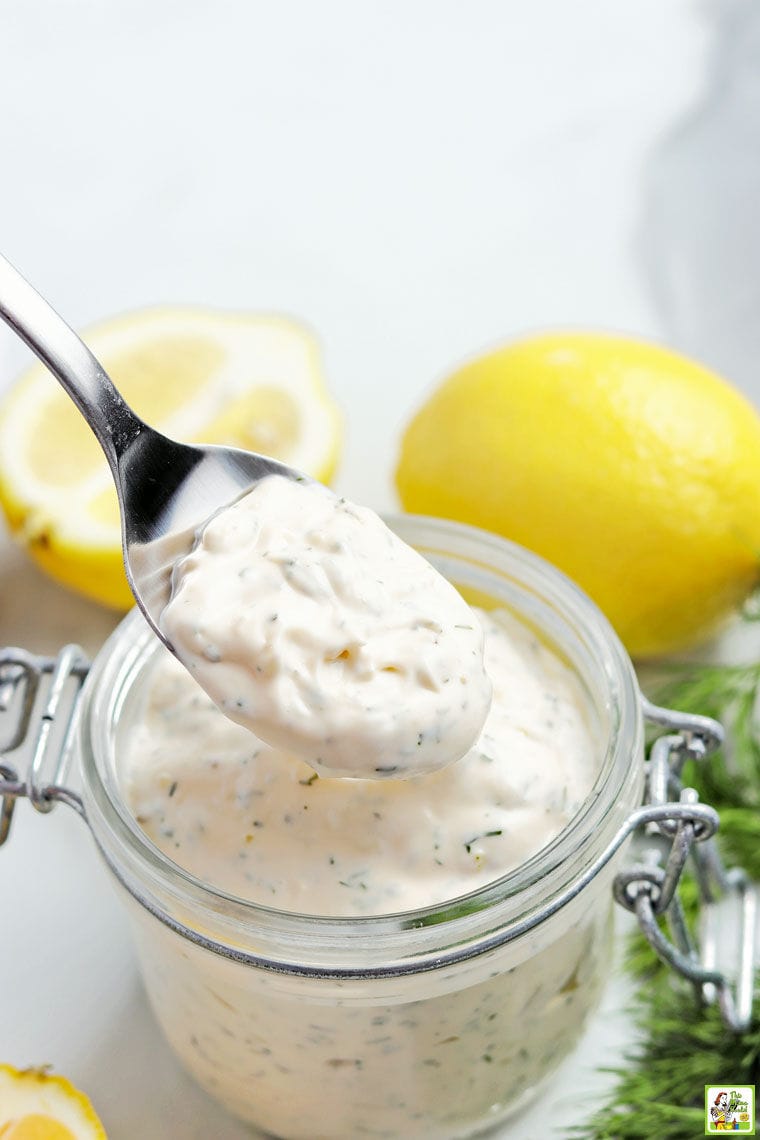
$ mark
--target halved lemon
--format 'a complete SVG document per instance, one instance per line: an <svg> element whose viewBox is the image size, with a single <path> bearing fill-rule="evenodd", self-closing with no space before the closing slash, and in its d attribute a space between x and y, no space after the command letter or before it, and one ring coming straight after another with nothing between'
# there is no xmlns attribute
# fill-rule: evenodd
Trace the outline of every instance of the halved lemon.
<svg viewBox="0 0 760 1140"><path fill-rule="evenodd" d="M106 1133L88 1098L63 1077L49 1074L45 1069L18 1070L8 1065L0 1065L0 1140L107 1140Z"/></svg>
<svg viewBox="0 0 760 1140"><path fill-rule="evenodd" d="M323 380L319 347L311 332L288 318L169 307L131 313L87 329L82 335L133 409L148 423L180 441L228 444L267 454L327 482L335 471L340 443L340 418ZM13 532L43 569L78 592L119 609L133 604L122 566L118 506L108 467L97 442L73 404L42 365L35 365L21 377L0 407L0 502Z"/></svg>

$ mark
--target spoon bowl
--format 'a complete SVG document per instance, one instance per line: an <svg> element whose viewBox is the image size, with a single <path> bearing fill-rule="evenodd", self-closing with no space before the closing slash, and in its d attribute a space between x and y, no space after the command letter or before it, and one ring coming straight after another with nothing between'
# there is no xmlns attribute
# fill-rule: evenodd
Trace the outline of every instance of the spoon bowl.
<svg viewBox="0 0 760 1140"><path fill-rule="evenodd" d="M248 492L262 478L274 474L305 482L306 476L266 456L225 446L192 446L179 443L143 424L141 432L119 457L116 484L120 502L124 564L130 587L137 603L160 638L172 648L160 626L160 618L171 596L173 573L176 563L192 550L198 534L209 519Z"/></svg>
<svg viewBox="0 0 760 1140"><path fill-rule="evenodd" d="M165 436L142 421L127 404L100 363L73 330L4 257L0 256L0 317L29 346L54 375L82 413L103 448L118 494L125 573L136 602L160 639L172 649L159 624L171 594L174 565L193 548L198 533L209 518L237 500L263 478L274 473L304 483L309 477L267 456L230 447L185 445Z"/></svg>

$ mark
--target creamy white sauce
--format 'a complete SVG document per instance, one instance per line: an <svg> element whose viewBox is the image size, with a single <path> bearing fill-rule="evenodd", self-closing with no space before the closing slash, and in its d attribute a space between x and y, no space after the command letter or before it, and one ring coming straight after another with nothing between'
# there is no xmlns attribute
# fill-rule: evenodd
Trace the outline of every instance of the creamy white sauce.
<svg viewBox="0 0 760 1140"><path fill-rule="evenodd" d="M485 662L495 695L480 738L457 763L441 771L403 780L341 780L322 777L292 752L261 742L222 715L181 666L167 652L154 671L141 721L130 733L123 779L132 809L148 836L172 859L208 883L246 899L287 910L326 915L380 914L432 905L475 889L518 866L552 839L567 824L589 792L597 761L580 686L571 671L524 626L507 614L468 610L468 624L485 629Z"/></svg>
<svg viewBox="0 0 760 1140"><path fill-rule="evenodd" d="M223 716L174 658L164 651L145 681L140 706L121 742L123 780L130 806L149 838L172 859L208 883L251 901L317 915L362 916L436 904L461 895L518 866L559 833L589 793L600 759L599 743L589 722L589 702L572 672L531 631L506 613L474 613L469 620L484 625L486 665L495 694L482 736L460 761L437 773L401 780L325 779L296 756L261 742ZM530 1097L532 1087L571 1049L604 980L609 947L610 871L554 916L514 942L468 963L407 977L349 983L321 978L287 978L225 960L192 945L135 907L138 944L150 1000L174 1049L202 1085L234 1112L269 1134L293 1140L460 1140L497 1123ZM372 939L367 940L366 966L373 965Z"/></svg>
<svg viewBox="0 0 760 1140"><path fill-rule="evenodd" d="M224 960L195 947L163 927L143 911L135 914L142 965L152 1005L173 1048L200 1084L235 1113L269 1135L292 1140L452 1140L479 1135L519 1109L523 1135L538 1140L545 1135L543 1098L534 1087L573 1047L609 969L611 886L604 876L541 929L470 966L348 988L322 979L283 979Z"/></svg>
<svg viewBox="0 0 760 1140"><path fill-rule="evenodd" d="M438 770L462 757L481 734L491 701L491 684L483 661L483 631L458 592L423 557L404 543L371 511L337 497L321 485L270 475L238 502L211 520L203 529L195 549L177 567L172 597L160 625L177 656L226 715L277 748L299 756L321 775L374 778L412 776ZM233 734L236 749L244 748L242 736Z"/></svg>

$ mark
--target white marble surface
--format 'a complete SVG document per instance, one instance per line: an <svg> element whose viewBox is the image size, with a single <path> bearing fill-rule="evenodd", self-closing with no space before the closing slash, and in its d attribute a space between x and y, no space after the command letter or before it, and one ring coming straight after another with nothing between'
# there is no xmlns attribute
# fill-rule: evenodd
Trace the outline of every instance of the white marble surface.
<svg viewBox="0 0 760 1140"><path fill-rule="evenodd" d="M524 330L551 325L604 327L663 337L722 366L757 399L757 227L753 228L760 169L749 148L757 133L758 20L747 2L560 0L362 0L289 0L276 4L242 0L6 0L0 8L0 124L2 248L75 324L151 302L193 302L293 312L312 323L323 339L331 384L347 415L347 440L339 487L381 509L392 505L392 472L399 427L434 380L465 355ZM164 1046L146 1008L122 916L84 828L65 808L41 818L21 804L12 841L0 856L0 1061L52 1063L89 1088L114 1140L250 1136L194 1088ZM111 618L48 583L5 543L0 553L0 640L47 650L72 637L96 648ZM501 1136L565 1136L599 1084L593 1067L614 1062L630 1033L617 984L586 1040L534 1120L502 1130ZM0 389L26 360L26 352L3 330L0 340Z"/></svg>

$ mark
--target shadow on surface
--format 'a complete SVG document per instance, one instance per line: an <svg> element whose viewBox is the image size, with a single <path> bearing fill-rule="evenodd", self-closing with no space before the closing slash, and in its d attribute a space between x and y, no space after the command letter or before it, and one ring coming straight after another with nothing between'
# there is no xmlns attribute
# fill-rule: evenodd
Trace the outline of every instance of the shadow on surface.
<svg viewBox="0 0 760 1140"><path fill-rule="evenodd" d="M0 523L0 644L16 645L35 653L52 654L69 641L79 643L91 657L121 618L119 614L89 601L60 586L40 571L22 550L6 536Z"/></svg>

